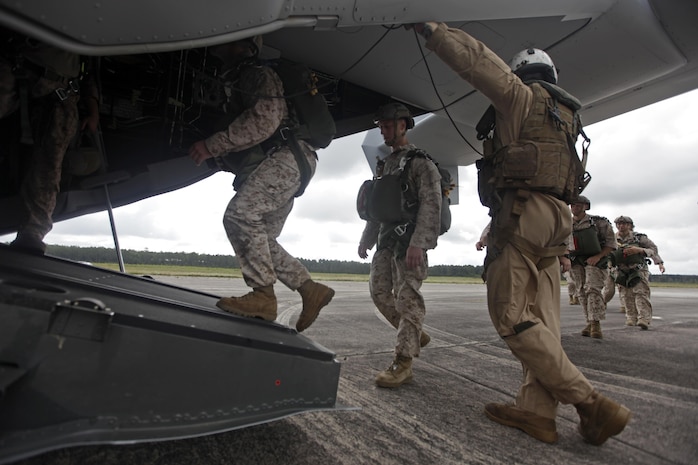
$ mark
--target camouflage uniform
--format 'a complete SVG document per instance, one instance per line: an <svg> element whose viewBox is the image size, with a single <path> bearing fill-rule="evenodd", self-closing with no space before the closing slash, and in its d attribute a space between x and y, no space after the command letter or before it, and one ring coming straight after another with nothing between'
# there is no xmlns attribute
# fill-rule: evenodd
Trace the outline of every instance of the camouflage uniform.
<svg viewBox="0 0 698 465"><path fill-rule="evenodd" d="M292 209L295 195L300 186L300 172L295 158L288 145L278 145L267 149L265 158L254 168L241 185L236 181L237 193L230 201L224 214L223 223L229 240L238 258L244 279L248 286L255 288L273 285L278 277L289 289L296 290L311 277L306 268L277 242L286 220ZM267 66L249 66L243 71L238 84L241 90L242 107L237 117L222 131L215 133L204 142L212 155L217 158L237 151L227 157L244 157L244 151L270 139L287 115L288 110L284 98L261 98L257 96L283 96L283 86L277 74ZM317 159L313 148L304 141L299 141L314 175Z"/></svg>
<svg viewBox="0 0 698 465"><path fill-rule="evenodd" d="M621 302L626 310L626 323L629 325L635 325L641 323L647 326L651 323L652 317L652 306L650 300L650 295L649 272L647 262L643 260L641 264L634 265L618 264L617 266L618 272L622 272L628 274L634 271L639 272L640 279L638 283L630 288L619 284ZM629 246L631 245L643 248L646 257L653 260L654 263L658 265L664 262L659 255L657 246L644 234L631 231L627 236L621 236L619 231L616 235L619 247Z"/></svg>
<svg viewBox="0 0 698 465"><path fill-rule="evenodd" d="M77 79L80 73L80 56L40 43L28 40L17 46L16 51L28 65L14 67L13 63L0 59L0 117L4 118L18 110L23 104L19 94L26 88L28 115L19 113L21 119L28 119L31 130L31 140L22 140L21 145L31 145L30 157L27 174L21 185L21 195L25 215L18 228L18 239L22 237L29 238L36 244L42 244L43 238L53 228L52 216L60 186L61 168L66 150L77 131L79 122L78 107L79 93L69 92L64 100L59 100L56 89L70 90L70 82L78 83ZM14 141L3 145L19 149ZM96 95L94 82L90 81L92 95Z"/></svg>
<svg viewBox="0 0 698 465"><path fill-rule="evenodd" d="M398 331L395 352L398 357L415 357L419 355L422 326L426 311L423 297L420 291L422 281L427 278L428 264L426 250L435 248L439 234L441 199L440 173L434 163L420 156L414 156L408 169L408 188L417 193L419 207L412 227L408 228L407 233L400 237L395 232L396 224L367 222L361 241L369 249L377 242L377 249L372 260L369 286L372 298L380 312ZM401 161L410 150L416 149L415 145L409 144L392 152L384 161L383 174L399 174L401 170ZM405 252L408 246L413 246L424 250L424 260L422 265L409 270L406 265Z"/></svg>
<svg viewBox="0 0 698 465"><path fill-rule="evenodd" d="M587 322L604 320L606 313L606 303L602 292L608 276L608 258L601 259L597 265L591 266L585 263L589 256L583 255L576 255L572 250L572 266L570 274L578 290L577 294ZM596 230L600 245L615 250L617 246L613 229L610 223L606 218L585 214L583 218L578 221L573 218L573 232L592 228ZM574 241L570 239L570 245Z"/></svg>
<svg viewBox="0 0 698 465"><path fill-rule="evenodd" d="M577 288L575 283L570 273L571 272L566 272L563 274L566 280L567 284L567 288L569 299L570 305L577 305L578 303Z"/></svg>
<svg viewBox="0 0 698 465"><path fill-rule="evenodd" d="M555 419L558 402L575 404L590 398L593 391L591 384L566 356L560 341L560 273L558 260L544 260L539 257L525 255L510 243L497 252L492 247L497 241L498 212L492 211L492 231L488 239L488 253L492 258L487 271L488 308L496 330L523 365L524 378L515 403L518 408L548 419ZM496 109L496 135L504 147L516 140L533 104L533 93L495 53L463 31L440 23L428 39L426 45L463 78L490 100ZM531 192L514 232L542 249L566 244L571 232L571 215L566 202L541 192ZM511 202L510 194L504 194L503 203Z"/></svg>

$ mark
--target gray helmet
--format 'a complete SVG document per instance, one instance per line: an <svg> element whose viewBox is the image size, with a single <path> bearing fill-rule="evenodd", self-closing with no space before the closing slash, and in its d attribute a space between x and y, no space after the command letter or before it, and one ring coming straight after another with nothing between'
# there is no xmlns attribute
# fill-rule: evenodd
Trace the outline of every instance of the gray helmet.
<svg viewBox="0 0 698 465"><path fill-rule="evenodd" d="M380 107L377 111L374 120L375 123L386 120L392 120L405 119L407 124L407 129L412 129L415 124L414 120L410 113L409 109L405 105L395 102L391 102Z"/></svg>
<svg viewBox="0 0 698 465"><path fill-rule="evenodd" d="M630 226L634 226L633 220L630 217L626 216L618 216L614 221L614 223L618 224L619 223L626 223L632 225Z"/></svg>
<svg viewBox="0 0 698 465"><path fill-rule="evenodd" d="M589 210L591 206L590 200L585 196L581 195L576 199L578 200L573 201L572 204L586 204L586 209L584 210Z"/></svg>

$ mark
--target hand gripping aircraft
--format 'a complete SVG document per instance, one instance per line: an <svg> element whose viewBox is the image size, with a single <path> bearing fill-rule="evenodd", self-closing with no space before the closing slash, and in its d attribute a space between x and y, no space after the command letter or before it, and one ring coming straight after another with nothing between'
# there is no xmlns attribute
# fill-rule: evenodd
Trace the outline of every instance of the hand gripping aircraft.
<svg viewBox="0 0 698 465"><path fill-rule="evenodd" d="M187 155L189 144L212 132L217 99L209 90L207 47L263 34L262 58L290 60L310 66L335 120L337 137L367 131L363 149L371 166L382 144L372 120L377 107L392 100L405 103L419 120L409 139L429 153L457 179L457 167L471 164L479 157L475 126L489 102L424 47L424 40L402 25L432 20L465 30L506 59L527 46L547 50L554 59L563 87L581 101L586 125L698 88L698 49L694 21L698 14L698 4L691 0L491 0L486 2L467 0L200 0L196 1L130 0L95 2L84 0L0 0L0 28L86 56L99 58L101 134L82 151L96 153L89 164L68 154L53 220L58 221L131 203L195 183L217 171L215 163L195 167ZM61 447L83 444L117 444L199 436L261 423L305 411L336 409L340 365L330 351L285 326L241 318L216 310L214 296L48 256L29 256L0 245L0 465ZM22 171L18 154L0 152L0 234L15 232L19 221L19 188ZM13 133L11 117L0 120L2 147Z"/></svg>

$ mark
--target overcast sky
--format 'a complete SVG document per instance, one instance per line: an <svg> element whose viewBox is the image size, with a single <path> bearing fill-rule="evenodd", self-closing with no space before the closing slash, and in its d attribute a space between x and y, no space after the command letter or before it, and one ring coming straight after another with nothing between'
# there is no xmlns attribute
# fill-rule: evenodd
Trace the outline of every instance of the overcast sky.
<svg viewBox="0 0 698 465"><path fill-rule="evenodd" d="M611 220L620 215L632 216L636 231L645 233L657 244L668 274L698 274L698 253L694 253L698 228L698 132L695 128L695 110L698 106L698 90L696 90L584 128L592 140L588 169L593 179L584 193L592 202L591 214L605 216ZM355 210L356 191L363 181L371 177L371 172L361 149L364 133L336 140L326 149L319 152L320 161L314 178L303 196L297 201L279 241L292 255L303 258L361 261L356 252L363 225ZM232 174L219 173L192 186L113 210L121 249L233 254L222 227L222 214L232 195ZM485 252L477 252L474 245L488 220L487 209L478 202L475 166L467 166L459 170L460 205L452 206L453 222L451 230L441 237L437 248L429 252L429 264L481 265ZM107 212L102 212L58 223L45 239L50 244L114 247ZM0 237L3 242L13 240L12 235ZM651 265L650 272L659 273L658 266Z"/></svg>

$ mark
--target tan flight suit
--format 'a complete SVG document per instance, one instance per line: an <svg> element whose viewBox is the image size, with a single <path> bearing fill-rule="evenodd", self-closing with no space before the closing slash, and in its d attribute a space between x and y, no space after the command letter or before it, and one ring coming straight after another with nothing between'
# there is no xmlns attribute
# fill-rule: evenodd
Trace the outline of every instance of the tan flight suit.
<svg viewBox="0 0 698 465"><path fill-rule="evenodd" d="M367 222L361 241L368 249L377 243L377 249L372 259L369 285L372 299L381 313L398 331L395 352L397 356L414 357L419 356L422 327L426 311L423 297L420 291L423 280L427 278L428 263L426 250L435 248L439 234L440 222L441 194L440 174L434 163L422 157L414 156L408 169L408 185L417 195L419 205L414 223L414 229L409 240L401 245L395 243L395 236L391 232L396 225L392 224ZM399 148L386 157L383 171L384 175L400 173L400 161L408 152L416 147L410 144ZM424 264L414 269L407 269L404 253L407 245L424 249Z"/></svg>
<svg viewBox="0 0 698 465"><path fill-rule="evenodd" d="M624 264L618 264L618 271L628 273L634 270L639 272L641 279L637 284L631 287L619 285L621 302L626 310L626 319L628 324L634 325L641 321L650 326L652 318L652 307L650 299L651 291L649 281L649 272L647 263L629 266ZM630 231L630 234L624 237L617 233L616 236L619 246L631 245L643 248L646 257L652 259L655 265L663 263L663 259L659 256L657 246L644 234Z"/></svg>
<svg viewBox="0 0 698 465"><path fill-rule="evenodd" d="M603 290L609 274L607 259L603 259L596 265L592 266L586 265L585 261L590 255L577 255L574 250L570 254L574 256L570 273L578 291L577 295L585 317L585 321L589 322L604 320L606 315L606 302L603 295ZM586 214L579 222L573 218L573 231L580 231L591 227L596 230L601 247L608 247L614 250L617 248L615 234L610 223L606 218Z"/></svg>
<svg viewBox="0 0 698 465"><path fill-rule="evenodd" d="M277 278L293 291L297 289L311 276L306 268L277 242L286 220L292 209L295 195L300 185L300 172L293 154L288 146L284 145L267 151L267 156L237 189L224 214L223 223L229 240L238 258L243 276L247 285L253 288L273 285ZM263 142L271 137L287 115L287 108L284 98L263 98L258 96L283 96L283 87L278 75L266 65L248 68L239 81L244 109L224 130L214 134L205 141L207 148L215 158L231 152L240 152ZM317 159L312 147L303 141L299 141L314 175Z"/></svg>
<svg viewBox="0 0 698 465"><path fill-rule="evenodd" d="M19 66L13 71L14 64L0 58L0 118L4 118L21 108L20 90L23 86L27 91L27 114L19 114L29 122L31 139L21 142L31 144L31 158L28 164L28 172L21 185L21 194L25 215L18 228L18 234L31 236L39 243L52 228L52 216L60 186L62 165L65 153L78 128L79 122L78 106L79 93L69 92L64 100L60 100L55 91L70 88L70 80L79 87L80 56L39 42L27 40L20 45L17 52L29 62L26 68ZM95 82L91 80L86 83L91 86L86 95L97 96ZM16 147L16 141L4 141L3 145ZM22 80L18 78L19 73L26 73L26 79Z"/></svg>
<svg viewBox="0 0 698 465"><path fill-rule="evenodd" d="M520 408L550 419L555 419L558 402L573 404L583 401L591 395L593 388L583 375L569 360L562 347L560 337L560 274L559 263L556 259L539 269L542 260L527 258L509 242L491 262L487 272L488 305L492 321L497 331L523 365L524 379L517 396L516 405ZM533 93L495 53L463 31L440 24L427 41L427 46L462 77L488 98L496 109L496 136L504 146L517 139L524 121L532 105ZM571 215L565 202L540 192L532 192L514 232L540 247L555 247L566 243L571 232ZM493 212L493 227L488 242L488 255L496 238L497 212ZM511 202L510 194L505 194L503 203Z"/></svg>

